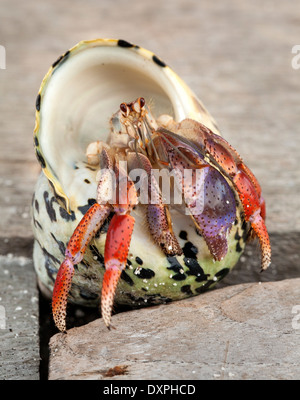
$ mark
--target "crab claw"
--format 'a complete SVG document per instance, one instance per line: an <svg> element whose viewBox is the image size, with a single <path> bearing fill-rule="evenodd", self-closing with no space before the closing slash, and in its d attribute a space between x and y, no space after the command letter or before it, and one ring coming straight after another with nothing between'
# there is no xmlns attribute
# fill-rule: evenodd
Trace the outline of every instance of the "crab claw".
<svg viewBox="0 0 300 400"><path fill-rule="evenodd" d="M226 180L231 181L234 191L237 195L242 206L246 223L250 222L254 235L258 237L261 250L261 269L266 270L271 262L271 248L269 236L266 228L265 221L266 213L265 206L265 202L261 194L261 188L257 180L252 172L243 162L239 154L224 138L211 132L208 128L201 124L190 119L185 119L176 128L180 134L185 136L184 141L177 135L163 128L159 128L158 131L166 142L165 147L169 144L171 149L176 149L177 154L179 146L181 153L188 151L192 157L195 164L203 162L207 162L211 166L221 173ZM214 254L214 248L220 248L224 255L228 249L224 246L216 246L213 242L210 248L213 255L218 259L218 254ZM225 221L230 222L226 213L221 214L220 222ZM213 175L209 180L212 189L215 185ZM230 201L227 195L226 202ZM234 214L231 212L231 219ZM211 195L213 193L210 188ZM224 238L224 230L222 230Z"/></svg>
<svg viewBox="0 0 300 400"><path fill-rule="evenodd" d="M126 215L115 214L112 219L109 226L106 239L104 255L104 261L106 270L103 277L101 301L101 312L105 324L110 330L110 324L114 298L118 282L122 272L126 266L128 253L135 221L135 220L132 216L125 214Z"/></svg>

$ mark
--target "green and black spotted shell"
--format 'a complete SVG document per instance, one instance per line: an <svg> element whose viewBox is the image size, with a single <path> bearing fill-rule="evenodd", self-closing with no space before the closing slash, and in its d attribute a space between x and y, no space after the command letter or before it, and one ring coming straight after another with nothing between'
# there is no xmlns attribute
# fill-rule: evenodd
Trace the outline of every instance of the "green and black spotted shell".
<svg viewBox="0 0 300 400"><path fill-rule="evenodd" d="M188 117L201 122L218 134L215 122L195 95L165 62L151 52L123 40L97 39L79 43L57 59L47 73L41 85L36 102L36 123L34 133L34 143L37 158L43 170L37 182L32 204L32 224L35 238L34 249L34 264L40 283L51 291L69 239L82 216L95 201L97 184L97 168L87 164L85 151L88 144L98 140L107 141L109 130L109 120L121 102L129 102L140 96L145 98L155 117L168 113L178 122ZM155 304L199 294L225 276L236 263L243 250L248 229L243 223L238 209L236 221L228 238L229 248L227 256L220 262L214 261L202 237L198 234L191 218L171 208L173 228L183 249L183 255L179 257L166 257L159 246L155 245L147 228L144 208L140 204L132 213L136 220L128 258L127 269L123 271L116 295L116 302L123 304ZM109 221L107 221L92 241L82 262L76 266L69 301L86 305L99 305L104 268L103 255L106 233Z"/></svg>

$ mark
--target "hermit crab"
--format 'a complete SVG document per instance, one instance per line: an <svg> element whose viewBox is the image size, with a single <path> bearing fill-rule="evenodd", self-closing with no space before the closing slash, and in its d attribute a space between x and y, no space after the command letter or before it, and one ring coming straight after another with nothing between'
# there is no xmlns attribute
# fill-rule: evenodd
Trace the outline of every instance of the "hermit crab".
<svg viewBox="0 0 300 400"><path fill-rule="evenodd" d="M43 80L36 102L36 124L34 132L35 151L42 168L32 201L32 224L35 238L34 249L34 262L41 287L53 291L52 304L54 320L60 331L66 331L66 301L95 307L101 303L101 313L106 326L110 327L113 302L135 306L164 303L201 293L223 278L237 262L249 237L258 237L261 250L261 266L263 270L269 266L271 259L270 243L265 224L265 204L258 181L237 152L220 134L213 119L192 91L163 61L151 52L123 40L99 39L81 42L61 56L52 66Z"/></svg>

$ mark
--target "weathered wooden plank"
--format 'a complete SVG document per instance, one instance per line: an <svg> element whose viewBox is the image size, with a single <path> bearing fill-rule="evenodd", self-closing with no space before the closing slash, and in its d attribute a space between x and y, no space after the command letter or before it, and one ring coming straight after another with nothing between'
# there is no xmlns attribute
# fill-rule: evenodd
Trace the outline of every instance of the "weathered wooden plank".
<svg viewBox="0 0 300 400"><path fill-rule="evenodd" d="M0 338L1 342L0 355L0 379L5 380L34 380L39 379L39 335L38 291L37 289L35 276L31 259L26 258L22 256L16 257L10 256L0 256L0 322Z"/></svg>
<svg viewBox="0 0 300 400"><path fill-rule="evenodd" d="M300 278L286 281L237 285L209 292L197 297L165 305L119 314L113 317L113 324L117 329L108 331L101 318L83 327L70 329L67 335L61 333L52 337L50 342L51 354L49 379L81 379L120 380L143 379L147 380L162 379L168 380L185 379L197 380L202 379L300 379L299 347L300 343L299 324L293 311L295 301L300 295ZM107 372L113 369L126 373L113 376Z"/></svg>

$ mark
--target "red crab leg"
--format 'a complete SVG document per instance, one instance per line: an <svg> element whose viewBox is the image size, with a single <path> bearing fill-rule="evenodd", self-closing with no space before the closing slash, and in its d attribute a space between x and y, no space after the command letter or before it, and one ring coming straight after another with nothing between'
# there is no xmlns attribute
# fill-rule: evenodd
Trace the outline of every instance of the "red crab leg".
<svg viewBox="0 0 300 400"><path fill-rule="evenodd" d="M271 249L269 237L265 224L264 220L265 212L265 208L264 201L259 197L251 180L247 174L240 168L235 176L234 175L233 181L238 192L241 201L243 205L245 216L245 220L250 222L251 226L258 238L260 243L261 253L261 266L262 270L267 269L271 262Z"/></svg>
<svg viewBox="0 0 300 400"><path fill-rule="evenodd" d="M78 264L82 259L88 245L91 239L100 228L111 211L110 207L95 203L84 216L75 230L69 242L65 252L65 258L60 267L57 275L53 291L52 302L52 307L53 317L57 328L61 331L66 331L66 313L67 299L74 273L74 265Z"/></svg>
<svg viewBox="0 0 300 400"><path fill-rule="evenodd" d="M110 329L111 316L114 298L117 285L122 272L126 266L129 248L135 220L132 216L126 214L124 215L115 214L112 219L109 226L106 238L104 257L105 266L106 270L103 279L101 301L101 313L106 326Z"/></svg>

